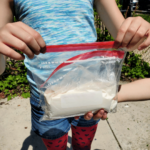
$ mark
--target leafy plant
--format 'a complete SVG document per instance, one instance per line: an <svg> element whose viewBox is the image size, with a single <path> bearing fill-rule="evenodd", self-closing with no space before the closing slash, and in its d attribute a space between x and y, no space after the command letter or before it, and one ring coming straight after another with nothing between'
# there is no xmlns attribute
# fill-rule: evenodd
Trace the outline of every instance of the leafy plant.
<svg viewBox="0 0 150 150"><path fill-rule="evenodd" d="M130 52L128 53L122 68L122 74L121 76L122 80L127 80L131 81L141 78L150 77L150 67L148 63L144 61L141 57L141 55L135 54L132 52Z"/></svg>
<svg viewBox="0 0 150 150"><path fill-rule="evenodd" d="M30 97L30 90L28 82L26 77L27 73L27 70L23 62L24 61L17 61L10 59L7 60L6 68L5 72L0 76L0 92L1 98L3 98L7 97L8 100L17 96L21 96L26 98L29 97Z"/></svg>
<svg viewBox="0 0 150 150"><path fill-rule="evenodd" d="M116 0L117 5L120 10L122 7L121 3L120 5L120 0Z"/></svg>
<svg viewBox="0 0 150 150"><path fill-rule="evenodd" d="M28 92L29 93L24 93L21 95L23 98L27 98L30 97L30 93Z"/></svg>
<svg viewBox="0 0 150 150"><path fill-rule="evenodd" d="M17 20L15 16L14 17L14 22L17 22Z"/></svg>

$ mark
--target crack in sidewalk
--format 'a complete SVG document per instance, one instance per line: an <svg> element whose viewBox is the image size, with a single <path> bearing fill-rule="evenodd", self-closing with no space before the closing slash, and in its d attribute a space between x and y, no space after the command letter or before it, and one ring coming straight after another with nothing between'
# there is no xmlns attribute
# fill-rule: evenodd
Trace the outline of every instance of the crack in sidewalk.
<svg viewBox="0 0 150 150"><path fill-rule="evenodd" d="M115 134L109 122L107 121L109 120L106 120L108 125L109 125L111 131L118 145L120 149L121 150L123 150L123 148L122 148L120 143Z"/></svg>

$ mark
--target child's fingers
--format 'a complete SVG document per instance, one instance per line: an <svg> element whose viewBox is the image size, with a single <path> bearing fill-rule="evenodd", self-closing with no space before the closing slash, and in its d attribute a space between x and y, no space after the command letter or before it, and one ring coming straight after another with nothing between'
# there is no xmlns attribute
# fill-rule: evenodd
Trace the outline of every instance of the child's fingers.
<svg viewBox="0 0 150 150"><path fill-rule="evenodd" d="M102 120L106 120L107 118L107 112L104 112L102 119L101 117Z"/></svg>
<svg viewBox="0 0 150 150"><path fill-rule="evenodd" d="M33 53L38 55L40 53L40 49L41 49L39 45L32 35L27 32L23 29L19 27L12 25L10 26L12 26L10 32L11 34L22 41L31 49Z"/></svg>
<svg viewBox="0 0 150 150"><path fill-rule="evenodd" d="M5 33L5 36L1 39L2 41L1 42L9 46L17 49L21 51L26 54L29 58L33 58L34 56L34 54L28 47L25 43L14 36L10 35L12 34ZM9 56L10 58L12 54L10 54L10 56L9 55L8 53L8 58Z"/></svg>
<svg viewBox="0 0 150 150"><path fill-rule="evenodd" d="M92 112L89 112L85 114L84 117L85 120L91 120L93 116Z"/></svg>
<svg viewBox="0 0 150 150"><path fill-rule="evenodd" d="M0 42L1 44L5 44L6 46L7 47L7 45L11 47L15 48L21 51L26 54L29 58L33 58L34 56L34 54L38 54L41 52L43 52L44 53L46 49L45 43L43 39L40 34L33 29L23 23L19 22L15 23L9 23L3 27L0 31ZM6 55L9 57L17 59L17 60L24 59L20 54L16 53L14 53L15 51L10 48L6 48L8 50ZM5 51L0 52L3 53L3 52ZM14 54L14 55L12 54L13 52ZM10 51L11 50L13 51Z"/></svg>
<svg viewBox="0 0 150 150"><path fill-rule="evenodd" d="M141 26L142 22L137 18L133 19L133 20L129 26L126 32L122 41L122 47L124 47L128 46L128 45L134 36L137 32L138 30Z"/></svg>
<svg viewBox="0 0 150 150"><path fill-rule="evenodd" d="M0 53L13 59L18 60L24 60L25 57L22 55L18 53L9 47L2 43L0 43Z"/></svg>
<svg viewBox="0 0 150 150"><path fill-rule="evenodd" d="M20 26L27 32L33 36L41 48L41 52L43 52L43 54L46 50L46 46L45 42L40 34L36 31L27 25L21 22L18 22L17 27L19 25Z"/></svg>
<svg viewBox="0 0 150 150"><path fill-rule="evenodd" d="M94 120L97 120L103 117L105 111L102 109L98 111L93 117Z"/></svg>
<svg viewBox="0 0 150 150"><path fill-rule="evenodd" d="M75 120L77 120L79 119L79 116L77 116L73 118L75 118Z"/></svg>
<svg viewBox="0 0 150 150"><path fill-rule="evenodd" d="M114 48L119 48L122 44L122 42L127 30L130 25L132 21L132 18L127 18L123 23L120 28L117 35L116 40L115 38Z"/></svg>
<svg viewBox="0 0 150 150"><path fill-rule="evenodd" d="M147 38L143 43L138 46L138 50L141 50L149 46L150 44L150 32L149 30Z"/></svg>
<svg viewBox="0 0 150 150"><path fill-rule="evenodd" d="M148 30L148 27L144 26L141 26L136 33L133 38L130 42L128 46L126 47L129 49L136 45L146 34Z"/></svg>

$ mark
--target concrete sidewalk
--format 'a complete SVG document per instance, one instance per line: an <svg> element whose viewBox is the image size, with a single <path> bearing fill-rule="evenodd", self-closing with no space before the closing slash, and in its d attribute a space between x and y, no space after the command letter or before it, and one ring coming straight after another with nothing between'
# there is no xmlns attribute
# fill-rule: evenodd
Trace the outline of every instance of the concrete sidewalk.
<svg viewBox="0 0 150 150"><path fill-rule="evenodd" d="M142 101L140 102L134 102L122 103L118 104L118 112L114 114L108 114L108 121L100 121L97 132L94 139L92 146L92 150L150 150L150 101ZM8 102L6 99L0 100L0 103L4 101L4 105L0 105L0 150L46 150L46 149L40 138L38 136L31 132L31 114L30 108L29 99L22 99L18 97ZM72 150L71 145L71 132L69 132L68 146L68 150Z"/></svg>

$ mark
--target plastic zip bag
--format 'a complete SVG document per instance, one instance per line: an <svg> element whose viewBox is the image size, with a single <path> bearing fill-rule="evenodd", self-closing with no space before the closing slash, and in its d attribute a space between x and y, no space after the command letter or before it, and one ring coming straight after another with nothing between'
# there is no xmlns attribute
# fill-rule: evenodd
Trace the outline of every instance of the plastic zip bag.
<svg viewBox="0 0 150 150"><path fill-rule="evenodd" d="M95 42L97 43L76 44L47 46L47 54L52 53L56 55L52 60L50 57L48 62L43 62L42 57L37 57L37 65L39 69L44 72L44 69L47 73L49 68L54 68L49 71L50 73L49 77L41 85L41 81L38 79L44 80L42 76L34 75L34 78L39 88L41 95L41 100L45 99L42 107L45 113L41 120L41 121L48 120L52 120L83 115L90 111L95 112L102 108L108 112L116 112L117 103L117 99L115 99L118 89L118 84L122 67L122 64L125 57L126 53L123 49L114 50L112 49L114 42Z"/></svg>

